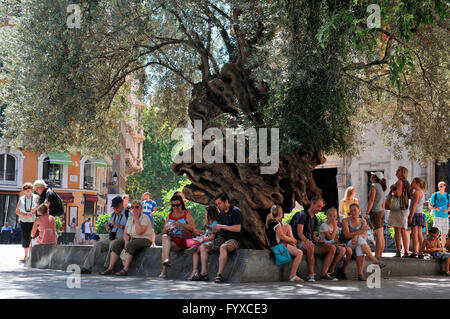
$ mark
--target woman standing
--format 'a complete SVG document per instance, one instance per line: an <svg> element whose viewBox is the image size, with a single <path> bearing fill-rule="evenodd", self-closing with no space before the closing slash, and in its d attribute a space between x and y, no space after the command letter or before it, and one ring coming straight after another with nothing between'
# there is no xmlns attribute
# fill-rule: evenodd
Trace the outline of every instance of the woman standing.
<svg viewBox="0 0 450 319"><path fill-rule="evenodd" d="M374 264L378 264L380 268L384 268L386 265L377 260L375 256L373 256L370 248L365 239L367 232L370 228L367 224L365 219L360 219L360 209L358 204L352 204L350 207L350 217L343 220L343 226L342 230L345 238L348 239L347 246L351 248L355 252L358 274L358 280L362 281L366 280L363 274L364 268L365 258L365 254Z"/></svg>
<svg viewBox="0 0 450 319"><path fill-rule="evenodd" d="M356 196L356 191L355 187L351 186L347 188L345 192L344 199L341 200L339 207L339 217L341 221L345 218L349 217L350 210L350 206L353 204L359 204L358 199L354 196Z"/></svg>
<svg viewBox="0 0 450 319"><path fill-rule="evenodd" d="M30 183L26 183L22 185L22 190L26 194L20 198L17 205L16 210L16 215L18 215L22 231L22 235L21 242L25 252L25 257L20 262L26 262L29 256L29 252L31 237L31 233L36 216L36 211L38 204L39 195L33 194L33 185Z"/></svg>
<svg viewBox="0 0 450 319"><path fill-rule="evenodd" d="M412 180L411 186L412 198L410 208L410 213L408 219L408 225L410 225L412 230L413 252L410 256L414 258L418 256L419 249L421 246L424 240L422 232L423 228L427 226L426 225L425 215L423 212L423 207L425 200L424 192L426 192L427 186L424 180L417 177Z"/></svg>
<svg viewBox="0 0 450 319"><path fill-rule="evenodd" d="M398 180L390 189L391 195L390 212L388 222L389 226L394 227L395 235L394 237L397 249L396 257L401 257L402 244L403 242L404 257L409 257L409 235L407 231L408 225L408 218L409 214L408 205L408 198L410 189L410 185L407 180L408 174L408 169L401 166L396 170L396 176ZM394 208L392 205L392 200L400 201L400 205Z"/></svg>
<svg viewBox="0 0 450 319"><path fill-rule="evenodd" d="M366 218L368 222L370 216L370 221L373 227L376 240L375 256L381 257L384 250L385 245L384 234L384 228L385 212L384 208L385 202L385 192L387 188L386 181L382 172L376 172L371 174L371 180L372 184L370 188L369 196L369 200L366 212Z"/></svg>
<svg viewBox="0 0 450 319"><path fill-rule="evenodd" d="M162 278L166 278L167 274L167 268L171 266L169 258L170 256L170 251L178 251L186 249L186 231L195 232L195 223L190 212L186 210L182 196L174 195L171 199L171 209L170 213L166 219L165 225L163 230L162 243L162 271L159 277Z"/></svg>

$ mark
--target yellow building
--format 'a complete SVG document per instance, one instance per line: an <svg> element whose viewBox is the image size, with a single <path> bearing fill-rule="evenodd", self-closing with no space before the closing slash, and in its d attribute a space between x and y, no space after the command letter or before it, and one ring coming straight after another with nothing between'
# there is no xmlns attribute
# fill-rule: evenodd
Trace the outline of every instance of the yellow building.
<svg viewBox="0 0 450 319"><path fill-rule="evenodd" d="M95 223L96 216L104 211L108 189L113 183L109 178L111 170L111 159L109 164L104 160L93 160L82 156L79 152L74 154L64 153L46 153L40 154L20 149L15 150L3 148L0 152L0 211L1 225L7 221L15 229L17 222L15 211L19 197L23 195L20 187L27 182L33 183L35 180L42 179L60 196L64 203L65 213L61 218L64 222L75 218L77 226L90 216Z"/></svg>

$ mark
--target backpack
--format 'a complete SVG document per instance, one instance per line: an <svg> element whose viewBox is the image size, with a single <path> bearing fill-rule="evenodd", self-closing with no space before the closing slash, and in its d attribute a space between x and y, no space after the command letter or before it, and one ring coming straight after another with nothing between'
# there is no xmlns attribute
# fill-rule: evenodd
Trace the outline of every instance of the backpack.
<svg viewBox="0 0 450 319"><path fill-rule="evenodd" d="M299 240L297 233L297 224L298 224L296 220L298 216L301 211L297 212L296 212L289 223L290 227L291 226L294 237L295 238L298 240Z"/></svg>
<svg viewBox="0 0 450 319"><path fill-rule="evenodd" d="M435 196L434 200L433 204L432 202L434 208L436 208L437 198L439 192L434 193ZM447 201L450 205L450 197L449 193L446 193L447 197Z"/></svg>

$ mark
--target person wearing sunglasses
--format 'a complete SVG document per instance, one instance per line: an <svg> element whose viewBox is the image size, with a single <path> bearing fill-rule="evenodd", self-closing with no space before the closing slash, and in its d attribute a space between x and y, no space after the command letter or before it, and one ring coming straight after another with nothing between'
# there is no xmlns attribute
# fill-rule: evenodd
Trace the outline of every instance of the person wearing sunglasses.
<svg viewBox="0 0 450 319"><path fill-rule="evenodd" d="M448 225L449 223L448 217L448 213L450 210L450 195L446 191L446 183L442 181L438 183L438 192L434 193L431 197L429 201L429 207L430 211L434 211L434 215L433 226L438 228L440 232L441 236L441 244L444 248L446 245L446 235L449 229Z"/></svg>
<svg viewBox="0 0 450 319"><path fill-rule="evenodd" d="M112 274L115 264L118 260L123 249L126 250L124 268L119 272L114 274L118 276L127 276L129 272L129 268L136 252L145 247L150 247L152 243L153 228L148 216L142 213L144 209L140 200L134 200L131 205L132 215L128 217L127 223L123 234L123 238L114 241L111 248L110 264L106 270L100 273L102 275L107 275Z"/></svg>
<svg viewBox="0 0 450 319"><path fill-rule="evenodd" d="M31 239L31 232L34 222L36 218L36 211L37 209L39 196L33 193L33 184L29 183L24 183L21 190L26 193L20 199L17 204L16 211L16 215L18 215L22 231L22 237L21 242L24 249L25 256L20 262L26 262L29 256L29 251Z"/></svg>
<svg viewBox="0 0 450 319"><path fill-rule="evenodd" d="M159 277L162 278L167 278L167 268L171 266L170 261L170 251L180 251L186 249L186 239L191 238L192 234L195 230L195 223L191 214L185 207L184 202L182 197L178 195L174 195L170 201L171 205L171 209L170 213L166 219L162 239L162 271Z"/></svg>

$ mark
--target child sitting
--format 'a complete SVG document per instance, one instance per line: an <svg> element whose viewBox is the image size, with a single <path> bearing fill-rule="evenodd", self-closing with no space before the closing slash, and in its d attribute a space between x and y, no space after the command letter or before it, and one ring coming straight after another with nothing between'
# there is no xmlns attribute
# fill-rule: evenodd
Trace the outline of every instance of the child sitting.
<svg viewBox="0 0 450 319"><path fill-rule="evenodd" d="M450 254L444 253L442 247L441 243L439 239L439 230L437 227L433 227L429 230L429 234L428 238L424 240L421 248L420 249L419 258L423 258L423 253L429 253L433 259L445 261L445 274L450 277Z"/></svg>
<svg viewBox="0 0 450 319"><path fill-rule="evenodd" d="M190 281L195 281L203 279L200 275L198 270L199 256L199 251L198 246L204 244L210 244L215 238L214 228L213 230L212 226L218 223L217 221L219 212L216 206L210 205L205 210L205 226L206 230L203 232L199 232L199 236L192 239L200 243L199 245L195 245L185 250L185 253L193 253L193 270L189 278Z"/></svg>
<svg viewBox="0 0 450 319"><path fill-rule="evenodd" d="M328 209L326 214L327 218L325 222L320 226L319 233L320 240L336 246L337 253L329 269L330 275L334 278L347 279L346 272L347 274L347 268L351 258L352 253L352 249L344 244L339 244L338 237L338 216L337 209L333 207ZM346 253L346 257L342 269L338 269L339 273L335 273L335 267L344 256Z"/></svg>

